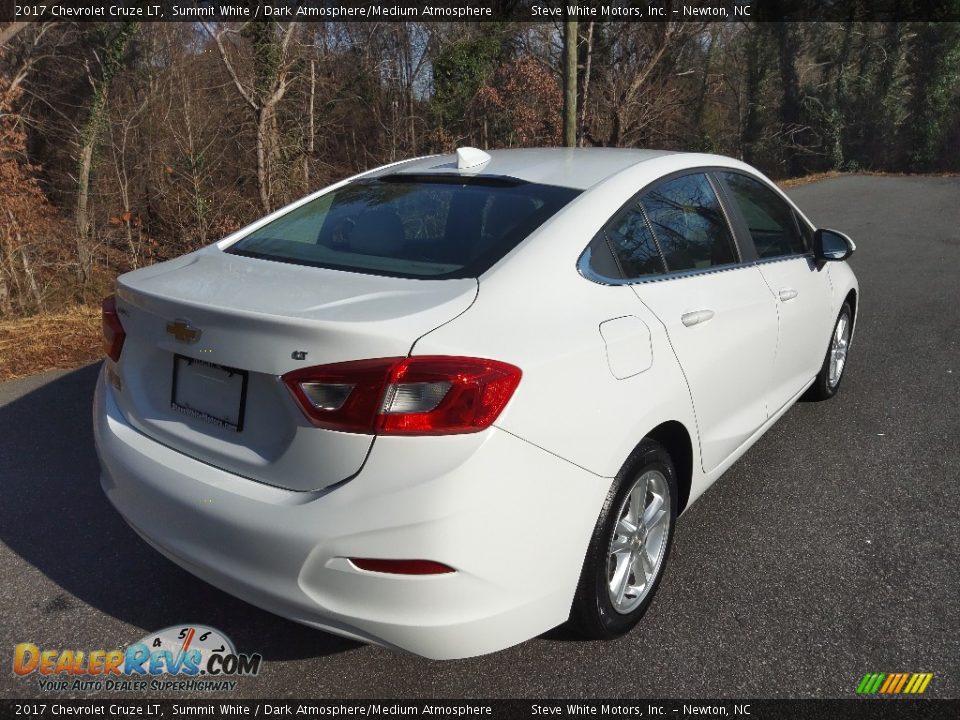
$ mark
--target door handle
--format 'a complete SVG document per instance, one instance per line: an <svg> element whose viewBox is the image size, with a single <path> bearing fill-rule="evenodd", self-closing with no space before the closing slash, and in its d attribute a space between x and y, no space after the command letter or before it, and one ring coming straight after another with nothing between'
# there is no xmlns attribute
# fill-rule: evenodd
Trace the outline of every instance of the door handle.
<svg viewBox="0 0 960 720"><path fill-rule="evenodd" d="M779 291L779 298L784 302L788 301L797 297L798 291L792 288L784 288Z"/></svg>
<svg viewBox="0 0 960 720"><path fill-rule="evenodd" d="M709 309L700 310L688 312L681 315L681 320L684 326L689 327L708 321L714 317L714 311Z"/></svg>

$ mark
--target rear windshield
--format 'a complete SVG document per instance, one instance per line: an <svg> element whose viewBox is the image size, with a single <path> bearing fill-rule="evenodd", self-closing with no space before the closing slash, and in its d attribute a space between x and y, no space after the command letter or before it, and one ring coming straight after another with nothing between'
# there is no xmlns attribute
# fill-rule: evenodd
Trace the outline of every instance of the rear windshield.
<svg viewBox="0 0 960 720"><path fill-rule="evenodd" d="M353 182L313 200L245 236L225 251L233 254L304 265L403 277L439 279L477 277L579 194L578 190L492 178L391 177Z"/></svg>

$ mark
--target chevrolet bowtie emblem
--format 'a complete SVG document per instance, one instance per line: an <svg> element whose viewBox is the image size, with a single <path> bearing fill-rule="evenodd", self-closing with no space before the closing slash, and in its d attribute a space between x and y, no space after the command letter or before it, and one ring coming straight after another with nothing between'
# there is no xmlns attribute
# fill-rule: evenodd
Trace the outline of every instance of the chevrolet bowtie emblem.
<svg viewBox="0 0 960 720"><path fill-rule="evenodd" d="M173 335L178 341L191 343L196 342L200 337L203 332L199 329L191 326L187 321L180 320L166 324L166 333Z"/></svg>

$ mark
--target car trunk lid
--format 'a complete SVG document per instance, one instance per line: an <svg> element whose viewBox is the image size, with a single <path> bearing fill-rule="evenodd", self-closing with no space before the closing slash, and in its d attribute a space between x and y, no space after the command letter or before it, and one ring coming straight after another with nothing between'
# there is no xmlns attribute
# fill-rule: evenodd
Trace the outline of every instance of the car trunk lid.
<svg viewBox="0 0 960 720"><path fill-rule="evenodd" d="M145 434L192 457L247 478L295 490L317 490L349 478L361 469L374 437L316 428L305 418L279 376L294 369L349 360L407 355L415 340L465 311L477 295L475 279L417 280L370 275L294 265L230 255L213 246L185 257L120 276L117 285L118 310L126 335L119 366L121 386L117 401L130 422Z"/></svg>

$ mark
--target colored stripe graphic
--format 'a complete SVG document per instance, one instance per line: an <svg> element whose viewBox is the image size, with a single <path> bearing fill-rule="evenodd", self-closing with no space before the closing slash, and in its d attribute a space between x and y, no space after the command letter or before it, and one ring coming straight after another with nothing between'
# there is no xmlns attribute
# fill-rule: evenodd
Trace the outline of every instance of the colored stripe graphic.
<svg viewBox="0 0 960 720"><path fill-rule="evenodd" d="M902 673L896 685L895 689L891 689L891 693L900 693L904 685L907 681L910 676L908 673Z"/></svg>
<svg viewBox="0 0 960 720"><path fill-rule="evenodd" d="M933 673L866 673L861 680L856 690L856 694L923 694L933 677Z"/></svg>
<svg viewBox="0 0 960 720"><path fill-rule="evenodd" d="M882 694L886 694L891 687L899 676L895 673L887 676L887 678L883 684L879 691Z"/></svg>

